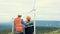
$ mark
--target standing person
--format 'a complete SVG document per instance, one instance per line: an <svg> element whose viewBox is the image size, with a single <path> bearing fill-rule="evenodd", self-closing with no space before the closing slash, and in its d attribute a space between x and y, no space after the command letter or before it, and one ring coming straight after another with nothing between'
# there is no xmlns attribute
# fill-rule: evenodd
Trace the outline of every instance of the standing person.
<svg viewBox="0 0 60 34"><path fill-rule="evenodd" d="M33 21L31 21L31 17L29 16L27 16L26 19L27 20L25 26L26 26L25 29L25 34L33 34L34 30Z"/></svg>
<svg viewBox="0 0 60 34"><path fill-rule="evenodd" d="M19 14L17 18L15 18L14 23L15 33L18 34L23 34L24 26L21 18L21 14L20 16Z"/></svg>

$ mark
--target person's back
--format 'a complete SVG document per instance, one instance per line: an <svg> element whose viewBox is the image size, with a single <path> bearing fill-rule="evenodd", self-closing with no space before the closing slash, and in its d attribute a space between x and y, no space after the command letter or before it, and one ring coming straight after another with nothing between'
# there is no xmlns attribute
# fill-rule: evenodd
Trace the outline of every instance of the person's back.
<svg viewBox="0 0 60 34"><path fill-rule="evenodd" d="M29 16L28 15L26 19L27 19L25 26L25 34L33 34L34 30L33 21L31 21L31 17Z"/></svg>
<svg viewBox="0 0 60 34"><path fill-rule="evenodd" d="M26 21L25 28L33 26L33 21Z"/></svg>
<svg viewBox="0 0 60 34"><path fill-rule="evenodd" d="M15 25L17 25L21 24L21 18L15 18Z"/></svg>
<svg viewBox="0 0 60 34"><path fill-rule="evenodd" d="M22 32L24 28L24 25L23 27L21 16L18 16L16 19L15 17L14 24L15 31L17 34Z"/></svg>

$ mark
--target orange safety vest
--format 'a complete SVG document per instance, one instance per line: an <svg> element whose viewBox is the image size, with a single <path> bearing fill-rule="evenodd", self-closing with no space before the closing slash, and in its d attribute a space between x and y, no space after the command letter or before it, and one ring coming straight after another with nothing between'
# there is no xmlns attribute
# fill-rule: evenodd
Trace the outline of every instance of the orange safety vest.
<svg viewBox="0 0 60 34"><path fill-rule="evenodd" d="M16 33L17 32L22 32L24 27L23 27L21 18L15 18L14 23Z"/></svg>

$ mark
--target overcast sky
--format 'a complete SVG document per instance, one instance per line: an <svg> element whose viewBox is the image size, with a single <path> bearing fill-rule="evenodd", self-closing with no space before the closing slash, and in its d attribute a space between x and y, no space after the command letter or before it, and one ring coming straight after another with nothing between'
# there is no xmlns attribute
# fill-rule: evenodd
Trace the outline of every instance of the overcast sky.
<svg viewBox="0 0 60 34"><path fill-rule="evenodd" d="M30 12L33 8L34 0L0 0L0 22L3 22L12 21L12 16L13 18L17 17L18 13L21 14L23 19L25 19L26 16L29 15L33 18L31 19L34 19L33 14L33 12L29 13L27 12ZM35 11L36 14L36 19L43 20L60 20L60 0L36 0L36 4L35 2L36 6L35 4L36 12Z"/></svg>

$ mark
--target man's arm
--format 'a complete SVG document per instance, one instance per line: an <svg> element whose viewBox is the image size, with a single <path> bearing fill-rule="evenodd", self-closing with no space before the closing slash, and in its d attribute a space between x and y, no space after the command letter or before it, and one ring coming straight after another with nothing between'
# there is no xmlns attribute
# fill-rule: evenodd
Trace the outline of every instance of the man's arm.
<svg viewBox="0 0 60 34"><path fill-rule="evenodd" d="M32 21L28 23L25 24L28 25L34 23Z"/></svg>

